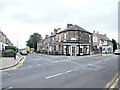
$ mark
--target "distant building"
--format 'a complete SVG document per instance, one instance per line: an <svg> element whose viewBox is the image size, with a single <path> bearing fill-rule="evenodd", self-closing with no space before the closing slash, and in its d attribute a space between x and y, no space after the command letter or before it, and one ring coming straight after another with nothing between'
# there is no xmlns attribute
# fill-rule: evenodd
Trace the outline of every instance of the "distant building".
<svg viewBox="0 0 120 90"><path fill-rule="evenodd" d="M41 48L45 50L48 54L57 54L71 56L69 55L73 56L88 55L89 55L93 47L92 36L93 34L84 29L77 25L67 24L67 28L66 29L61 31L61 29L60 28L56 29L54 29L54 33L50 33L52 34L50 36L46 35L45 39L37 44L38 48L37 46L37 50L39 50Z"/></svg>
<svg viewBox="0 0 120 90"><path fill-rule="evenodd" d="M113 52L113 46L112 41L105 35L107 34L99 34L98 30L97 32L93 31L93 44L94 48L98 48L98 50L101 46L102 48L102 53L105 53L105 50L107 50L107 52Z"/></svg>
<svg viewBox="0 0 120 90"><path fill-rule="evenodd" d="M1 30L0 33L0 55L3 49L4 51L5 47L5 46L12 45L13 45L11 42Z"/></svg>

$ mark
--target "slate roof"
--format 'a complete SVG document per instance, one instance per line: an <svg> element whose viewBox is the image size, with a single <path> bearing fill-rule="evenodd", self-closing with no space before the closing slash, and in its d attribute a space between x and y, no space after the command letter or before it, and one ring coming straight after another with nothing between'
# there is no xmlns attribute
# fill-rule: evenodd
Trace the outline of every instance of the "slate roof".
<svg viewBox="0 0 120 90"><path fill-rule="evenodd" d="M72 26L63 30L59 32L57 32L57 34L60 33L68 31L80 31L85 32L91 34L92 34L92 33L88 31L77 25L72 25ZM53 34L48 37L52 37L56 35L56 34L53 33Z"/></svg>
<svg viewBox="0 0 120 90"><path fill-rule="evenodd" d="M97 37L102 40L111 40L105 35L101 34L97 34Z"/></svg>
<svg viewBox="0 0 120 90"><path fill-rule="evenodd" d="M88 31L77 25L74 25L70 27L65 29L66 30L64 30L60 32L67 31L79 31L79 30L83 32L88 32L86 33L92 34L92 33Z"/></svg>

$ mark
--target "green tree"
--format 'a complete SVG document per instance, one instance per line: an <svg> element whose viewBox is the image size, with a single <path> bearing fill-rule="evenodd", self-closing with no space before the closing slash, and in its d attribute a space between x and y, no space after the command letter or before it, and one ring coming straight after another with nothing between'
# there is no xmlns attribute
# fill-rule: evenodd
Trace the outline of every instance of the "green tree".
<svg viewBox="0 0 120 90"><path fill-rule="evenodd" d="M117 48L117 43L113 38L112 40L113 48L113 53Z"/></svg>
<svg viewBox="0 0 120 90"><path fill-rule="evenodd" d="M31 35L30 36L29 40L28 40L26 45L30 47L30 48L34 48L36 52L37 48L37 43L42 40L42 38L41 34L37 33L34 33Z"/></svg>

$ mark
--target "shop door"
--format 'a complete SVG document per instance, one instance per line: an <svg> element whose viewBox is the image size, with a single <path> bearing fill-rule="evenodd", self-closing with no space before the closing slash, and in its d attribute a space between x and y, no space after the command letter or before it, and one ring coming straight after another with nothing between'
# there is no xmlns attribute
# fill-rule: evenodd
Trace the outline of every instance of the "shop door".
<svg viewBox="0 0 120 90"><path fill-rule="evenodd" d="M72 47L72 56L75 56L75 47Z"/></svg>

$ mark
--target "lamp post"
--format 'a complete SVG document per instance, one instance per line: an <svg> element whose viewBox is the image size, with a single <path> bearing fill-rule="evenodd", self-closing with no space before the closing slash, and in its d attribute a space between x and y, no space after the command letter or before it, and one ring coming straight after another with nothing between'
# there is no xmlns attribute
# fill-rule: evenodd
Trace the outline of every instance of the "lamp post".
<svg viewBox="0 0 120 90"><path fill-rule="evenodd" d="M102 45L101 43L99 47L100 53L102 56Z"/></svg>

